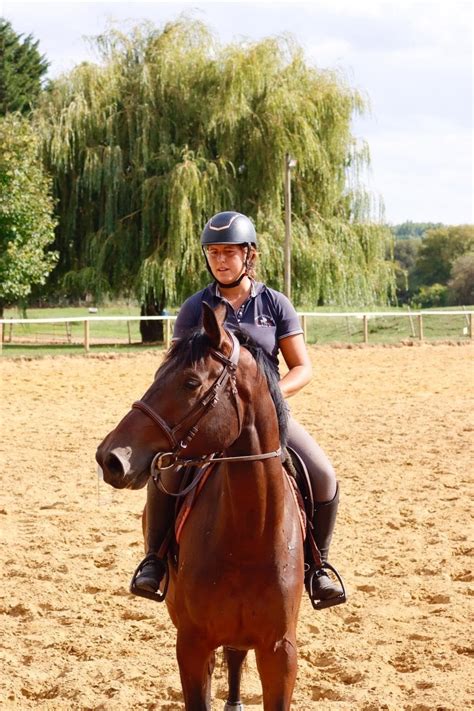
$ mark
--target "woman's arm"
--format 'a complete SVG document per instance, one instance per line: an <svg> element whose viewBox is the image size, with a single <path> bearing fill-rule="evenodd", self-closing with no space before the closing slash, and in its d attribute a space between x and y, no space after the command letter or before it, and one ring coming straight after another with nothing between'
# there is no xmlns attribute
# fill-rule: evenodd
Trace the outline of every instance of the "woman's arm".
<svg viewBox="0 0 474 711"><path fill-rule="evenodd" d="M304 339L303 334L296 334L284 338L279 341L279 346L285 362L288 368L288 372L284 375L279 384L284 397L287 398L301 390L311 379L312 375L312 367L311 363Z"/></svg>

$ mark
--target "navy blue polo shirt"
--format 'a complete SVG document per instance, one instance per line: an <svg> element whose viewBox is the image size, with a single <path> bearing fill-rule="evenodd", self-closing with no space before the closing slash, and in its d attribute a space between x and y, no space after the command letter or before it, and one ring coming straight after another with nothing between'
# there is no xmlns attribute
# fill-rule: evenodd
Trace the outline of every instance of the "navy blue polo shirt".
<svg viewBox="0 0 474 711"><path fill-rule="evenodd" d="M245 332L261 347L265 350L270 357L278 374L278 363L279 341L289 336L303 333L298 316L292 304L285 295L268 287L260 282L252 282L251 294L236 312L230 304L222 295L215 282L190 297L184 302L178 314L175 324L173 338L178 339L184 336L188 331L197 327L202 324L202 302L206 301L213 309L221 303L226 306L227 312L225 324L231 331L238 328Z"/></svg>

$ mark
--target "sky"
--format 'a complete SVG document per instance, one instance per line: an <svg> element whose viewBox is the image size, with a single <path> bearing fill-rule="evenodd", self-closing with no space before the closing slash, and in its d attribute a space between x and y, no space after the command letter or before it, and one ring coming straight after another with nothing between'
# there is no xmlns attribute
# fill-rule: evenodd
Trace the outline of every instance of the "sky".
<svg viewBox="0 0 474 711"><path fill-rule="evenodd" d="M256 40L289 32L304 49L308 63L323 69L337 69L352 87L361 91L370 103L370 113L353 121L353 133L359 140L368 142L372 167L362 176L363 184L385 205L385 220L392 225L408 221L460 224L473 222L473 78L472 43L473 9L471 0L315 0L311 3L289 2L150 2L116 1L92 2L0 0L0 16L9 20L17 33L30 34L39 41L39 50L50 61L49 76L53 78L84 60L97 61L92 45L87 39L103 32L111 23L125 31L145 19L159 27L185 13L205 22L223 44L245 39Z"/></svg>

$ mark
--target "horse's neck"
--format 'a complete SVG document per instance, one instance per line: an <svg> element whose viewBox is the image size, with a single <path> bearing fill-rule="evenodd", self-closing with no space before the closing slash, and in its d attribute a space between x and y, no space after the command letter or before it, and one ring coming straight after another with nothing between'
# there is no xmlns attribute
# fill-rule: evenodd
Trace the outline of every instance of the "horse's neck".
<svg viewBox="0 0 474 711"><path fill-rule="evenodd" d="M246 526L260 528L271 524L282 515L284 504L284 478L280 456L263 460L247 461L227 464L223 470L224 480L225 502L229 516L234 517L242 523L242 515L246 520ZM245 417L241 435L227 452L230 456L255 455L276 451L280 447L278 424L271 410L263 400L250 416Z"/></svg>
<svg viewBox="0 0 474 711"><path fill-rule="evenodd" d="M273 406L272 402L265 406L265 400L255 403L255 411L245 413L241 432L239 437L231 446L228 451L231 455L235 454L256 455L265 453L271 451L275 451L280 447L279 429L276 417L273 413Z"/></svg>
<svg viewBox="0 0 474 711"><path fill-rule="evenodd" d="M286 515L284 483L281 463L279 458L262 461L227 464L220 474L219 512L215 519L215 524L230 549L237 545L241 556L249 560L261 552L273 549L276 532L286 531L285 520ZM236 534L230 535L233 530Z"/></svg>

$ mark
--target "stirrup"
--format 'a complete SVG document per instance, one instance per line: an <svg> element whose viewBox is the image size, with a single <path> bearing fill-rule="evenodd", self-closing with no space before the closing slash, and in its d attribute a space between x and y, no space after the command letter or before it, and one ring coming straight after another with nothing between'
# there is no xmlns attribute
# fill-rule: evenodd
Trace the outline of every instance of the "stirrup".
<svg viewBox="0 0 474 711"><path fill-rule="evenodd" d="M338 571L330 564L323 561L321 565L309 572L306 584L306 588L312 605L314 609L319 610L325 609L334 606L345 603L347 598L344 583ZM313 589L313 581L316 574L320 571L325 569L328 569L334 574L341 586L342 592L337 596L323 600L316 598Z"/></svg>
<svg viewBox="0 0 474 711"><path fill-rule="evenodd" d="M165 565L164 582L163 590L158 589L157 591L153 592L139 588L136 584L136 579L147 562L158 557L153 554L149 554L140 562L133 575L130 584L129 590L132 594L152 600L156 602L163 602L166 596L169 583L169 568L167 558L163 559L163 564Z"/></svg>

